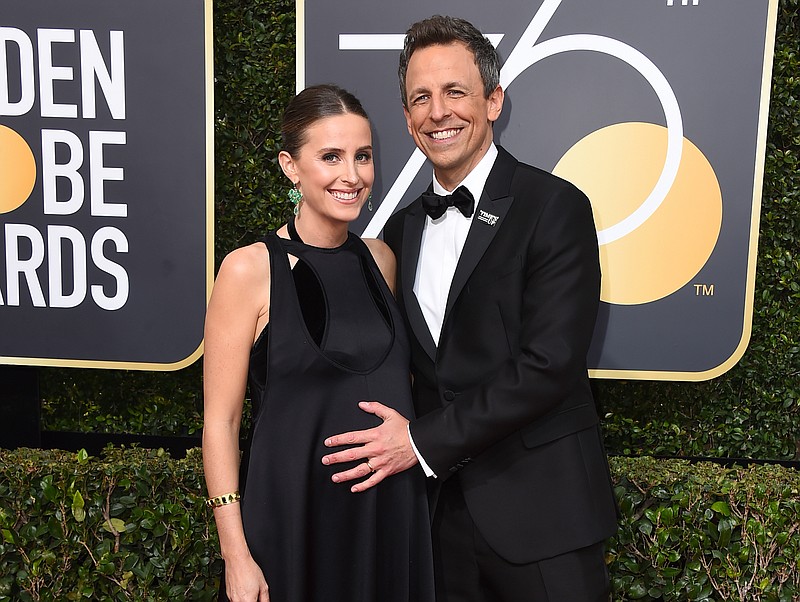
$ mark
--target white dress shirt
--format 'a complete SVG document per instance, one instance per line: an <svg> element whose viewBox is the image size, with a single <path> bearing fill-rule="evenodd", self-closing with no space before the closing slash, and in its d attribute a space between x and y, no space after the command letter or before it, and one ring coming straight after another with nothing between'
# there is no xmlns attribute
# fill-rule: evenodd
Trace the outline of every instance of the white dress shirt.
<svg viewBox="0 0 800 602"><path fill-rule="evenodd" d="M468 234L475 212L468 219L456 207L449 207L439 219L434 220L427 216L425 221L413 290L417 297L424 317L434 341L438 345L442 327L446 305L454 273ZM456 188L463 185L471 192L477 207L487 179L498 153L496 146L492 143L483 158ZM441 186L434 174L433 181L433 192L443 195L452 193Z"/></svg>
<svg viewBox="0 0 800 602"><path fill-rule="evenodd" d="M456 207L448 207L444 214L435 221L426 215L413 290L416 295L426 322L434 341L438 346L448 297L453 277L471 225L476 211L468 219ZM472 193L476 208L482 194L486 181L498 155L497 147L492 143L483 158L456 188L463 185ZM409 427L409 437L412 448L427 476L437 477L420 454L411 436ZM433 175L433 191L441 195L453 193L444 188Z"/></svg>

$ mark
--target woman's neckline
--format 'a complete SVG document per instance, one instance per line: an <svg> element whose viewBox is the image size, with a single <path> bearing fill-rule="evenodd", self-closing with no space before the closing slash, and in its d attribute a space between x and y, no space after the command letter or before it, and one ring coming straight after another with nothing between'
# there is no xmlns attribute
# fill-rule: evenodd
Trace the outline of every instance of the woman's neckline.
<svg viewBox="0 0 800 602"><path fill-rule="evenodd" d="M349 231L344 241L340 244L332 247L321 247L312 245L304 241L298 232L295 223L295 217L291 217L287 222L287 230L290 240L311 248L326 251L331 251L339 249L345 245L349 241L350 237Z"/></svg>

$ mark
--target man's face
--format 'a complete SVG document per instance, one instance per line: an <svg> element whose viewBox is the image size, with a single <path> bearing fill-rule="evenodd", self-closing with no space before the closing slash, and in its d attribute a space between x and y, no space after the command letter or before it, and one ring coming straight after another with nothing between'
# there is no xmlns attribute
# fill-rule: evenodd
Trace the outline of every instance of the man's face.
<svg viewBox="0 0 800 602"><path fill-rule="evenodd" d="M492 123L500 116L504 95L499 85L488 98L484 98L484 86L472 53L462 42L446 45L436 45L416 50L410 58L406 76L407 106L404 110L408 129L418 147L433 164L437 180L450 191L464 179L481 159L492 142Z"/></svg>

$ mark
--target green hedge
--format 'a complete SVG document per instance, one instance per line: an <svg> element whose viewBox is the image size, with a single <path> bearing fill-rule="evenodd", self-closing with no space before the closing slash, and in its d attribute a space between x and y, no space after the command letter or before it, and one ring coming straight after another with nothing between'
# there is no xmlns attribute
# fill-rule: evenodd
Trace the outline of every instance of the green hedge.
<svg viewBox="0 0 800 602"><path fill-rule="evenodd" d="M0 453L0 602L87 600L214 600L221 570L216 533L210 513L205 507L200 450L191 450L185 459L177 460L158 450L108 448L100 458L60 451L21 450ZM607 548L615 600L712 601L734 600L785 601L800 600L800 473L774 465L727 469L714 464L691 464L676 460L610 458L621 510L620 531Z"/></svg>
<svg viewBox="0 0 800 602"><path fill-rule="evenodd" d="M726 468L710 463L691 464L680 460L656 460L646 457L636 459L615 457L610 460L621 512L620 530L609 546L608 554L615 602L631 600L696 601L736 601L790 602L800 599L800 472L776 465L763 465L746 468Z"/></svg>
<svg viewBox="0 0 800 602"><path fill-rule="evenodd" d="M596 387L604 412L607 447L615 453L800 459L800 322L797 311L800 300L800 114L797 107L800 96L800 0L780 0L761 218L761 225L752 342L737 367L713 381L694 383L598 381ZM218 262L232 248L252 241L288 217L285 183L276 164L280 111L294 91L294 2L290 0L216 0L214 33L216 114L216 250ZM201 361L174 374L55 369L40 369L45 429L117 432L179 434L196 431L201 423Z"/></svg>
<svg viewBox="0 0 800 602"><path fill-rule="evenodd" d="M213 522L203 502L204 488L199 450L193 450L184 460L173 460L164 451L108 448L101 459L62 451L35 451L23 449L0 453L0 602L87 600L120 601L213 600L221 568L217 552L218 546Z"/></svg>

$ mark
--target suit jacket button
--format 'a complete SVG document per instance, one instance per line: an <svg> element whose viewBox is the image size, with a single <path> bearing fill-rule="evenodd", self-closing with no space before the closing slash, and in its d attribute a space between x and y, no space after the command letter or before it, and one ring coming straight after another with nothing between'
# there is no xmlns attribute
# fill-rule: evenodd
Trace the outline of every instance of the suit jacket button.
<svg viewBox="0 0 800 602"><path fill-rule="evenodd" d="M453 401L455 398L455 394L453 391L449 390L445 390L444 393L444 399L447 401Z"/></svg>

